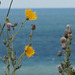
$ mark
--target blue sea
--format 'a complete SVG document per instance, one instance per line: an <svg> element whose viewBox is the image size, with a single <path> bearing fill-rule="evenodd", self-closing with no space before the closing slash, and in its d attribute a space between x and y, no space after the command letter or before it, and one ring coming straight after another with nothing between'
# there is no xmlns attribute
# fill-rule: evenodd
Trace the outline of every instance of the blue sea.
<svg viewBox="0 0 75 75"><path fill-rule="evenodd" d="M26 57L28 56L25 56L22 62L22 68L20 68L17 72L16 70L16 75L61 75L58 73L58 69L56 67L59 63L59 58L57 54L60 49L63 53L61 46L60 38L63 36L64 36L64 30L67 29L66 25L69 24L71 25L72 29L73 38L71 46L72 53L70 57L70 61L71 61L73 66L75 66L75 8L42 8L38 9L32 9L32 11L36 11L36 12L38 19L33 21L28 21L24 24L22 28L15 38L14 41L14 51L18 52L17 53L16 55L18 59L19 57L24 50L25 46L28 45L29 37L31 30L31 24L34 23L36 24L36 30L34 32L32 39L32 46L35 51L35 55L33 57L29 58ZM9 15L10 21L13 25L16 22L18 22L18 24L16 28L15 27L15 32L17 31L21 24L25 19L25 9L11 9L11 10ZM3 39L4 39L2 35L0 38L0 75L4 75L4 71L6 70L5 64L3 64L2 60L4 55L7 55L7 51L5 46L3 44ZM7 13L7 9L0 9L0 19L1 25L3 25ZM4 31L5 35L7 34L6 31L6 26ZM63 62L63 58L62 56L62 60Z"/></svg>

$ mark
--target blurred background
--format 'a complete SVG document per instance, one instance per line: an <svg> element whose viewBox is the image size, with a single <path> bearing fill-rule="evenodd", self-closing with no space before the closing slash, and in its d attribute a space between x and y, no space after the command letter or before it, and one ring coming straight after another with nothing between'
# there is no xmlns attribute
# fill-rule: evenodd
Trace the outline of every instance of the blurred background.
<svg viewBox="0 0 75 75"><path fill-rule="evenodd" d="M74 48L75 44L75 34L74 36L75 32L75 9L73 8L62 8L64 9L58 8L52 8L54 9L50 8L45 9L41 8L43 9L32 9L32 11L36 11L36 13L38 17L38 19L34 21L30 21L30 20L25 23L20 31L17 35L14 41L14 51L18 52L17 53L17 58L19 57L22 52L23 52L26 45L28 45L30 32L31 32L31 24L34 23L36 24L36 30L34 32L32 40L32 46L35 51L35 55L33 57L29 58L28 59L26 55L23 61L22 60L23 65L21 69L16 72L17 75L22 75L20 74L25 75L25 74L28 75L39 75L37 74L42 75L42 74L45 75L56 75L56 74L58 75L58 71L56 67L59 63L59 59L57 54L60 49L63 52L61 48L61 44L60 39L63 35L64 37L64 30L67 29L66 25L69 24L71 25L72 29L73 38L71 47L72 51L71 58L70 56L70 60L72 63L74 67L75 63L74 65L75 61L75 57L74 54L75 56L75 50L74 52L75 46ZM15 32L16 32L23 21L24 21L25 17L25 9L12 9L9 16L10 20L10 21L13 25L14 22L18 22L18 26L15 28ZM0 43L0 70L1 68L0 72L3 75L3 69L7 69L3 66L5 66L2 61L3 56L6 55L7 55L7 51L4 45L3 44L3 38L4 40L3 36L1 36ZM7 11L7 9L0 9L0 21L3 26L3 22L4 22ZM6 36L6 26L4 32L5 34ZM63 58L62 59L63 61Z"/></svg>

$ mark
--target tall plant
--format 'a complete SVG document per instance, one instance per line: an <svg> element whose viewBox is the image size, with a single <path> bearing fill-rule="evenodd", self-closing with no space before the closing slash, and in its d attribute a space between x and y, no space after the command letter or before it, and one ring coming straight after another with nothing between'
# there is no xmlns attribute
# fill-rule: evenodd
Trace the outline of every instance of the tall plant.
<svg viewBox="0 0 75 75"><path fill-rule="evenodd" d="M61 75L75 75L75 72L70 61L71 50L70 47L72 39L72 33L71 26L69 25L67 25L68 30L65 30L64 35L65 36L60 38L62 39L60 39L62 44L62 47L64 55L63 54L64 58L64 61L61 60L62 53L61 49L58 53L59 59L60 63L61 64L57 66L57 67L59 71L60 74L61 72Z"/></svg>
<svg viewBox="0 0 75 75"><path fill-rule="evenodd" d="M20 69L22 65L21 66L21 61L22 61L25 55L27 55L28 58L34 55L35 54L35 50L33 50L32 46L31 48L32 43L31 42L33 34L34 31L36 27L35 24L33 24L32 22L31 27L32 25L31 32L29 39L29 44L26 46L25 47L24 51L20 56L17 61L16 57L17 59L16 54L16 52L14 52L14 48L13 43L14 39L17 35L18 33L21 29L25 23L26 21L31 20L36 20L37 19L36 12L32 12L32 10L30 9L28 10L27 8L25 11L26 18L25 19L23 23L22 21L22 23L16 32L15 34L15 30L18 23L13 23L15 24L10 23L13 21L10 22L9 14L10 12L11 6L13 2L13 0L11 0L11 2L7 13L5 21L3 27L0 22L0 38L1 40L1 36L2 34L4 38L3 42L7 50L7 55L4 55L3 61L7 69L7 71L5 71L5 75L15 75L15 72L19 69ZM4 28L7 27L7 32L4 32ZM11 71L11 65L13 67L12 74ZM4 35L7 34L7 36ZM1 5L1 0L0 3Z"/></svg>

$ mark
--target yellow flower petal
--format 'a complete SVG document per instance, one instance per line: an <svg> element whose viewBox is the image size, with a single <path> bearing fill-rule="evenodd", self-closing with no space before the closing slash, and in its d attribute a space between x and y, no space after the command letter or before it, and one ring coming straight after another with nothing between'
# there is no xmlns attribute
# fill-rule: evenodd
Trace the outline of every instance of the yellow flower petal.
<svg viewBox="0 0 75 75"><path fill-rule="evenodd" d="M30 20L36 20L37 19L36 12L32 12L32 10L31 9L27 10L26 8L25 12L26 18L28 18Z"/></svg>
<svg viewBox="0 0 75 75"><path fill-rule="evenodd" d="M26 46L25 49L27 57L30 57L34 55L35 54L35 50L33 50L33 48L29 46Z"/></svg>

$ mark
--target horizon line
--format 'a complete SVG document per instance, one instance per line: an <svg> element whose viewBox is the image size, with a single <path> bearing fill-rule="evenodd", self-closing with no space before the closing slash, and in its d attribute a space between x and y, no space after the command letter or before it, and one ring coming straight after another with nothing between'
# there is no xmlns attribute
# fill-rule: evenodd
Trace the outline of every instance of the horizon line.
<svg viewBox="0 0 75 75"><path fill-rule="evenodd" d="M51 9L49 8L10 8L13 9ZM75 7L65 7L67 8L62 7L61 9L65 8L63 9L70 8L75 8ZM53 9L60 9L60 7L58 8L59 7L55 8L50 8ZM0 8L1 9L9 9L7 8Z"/></svg>

